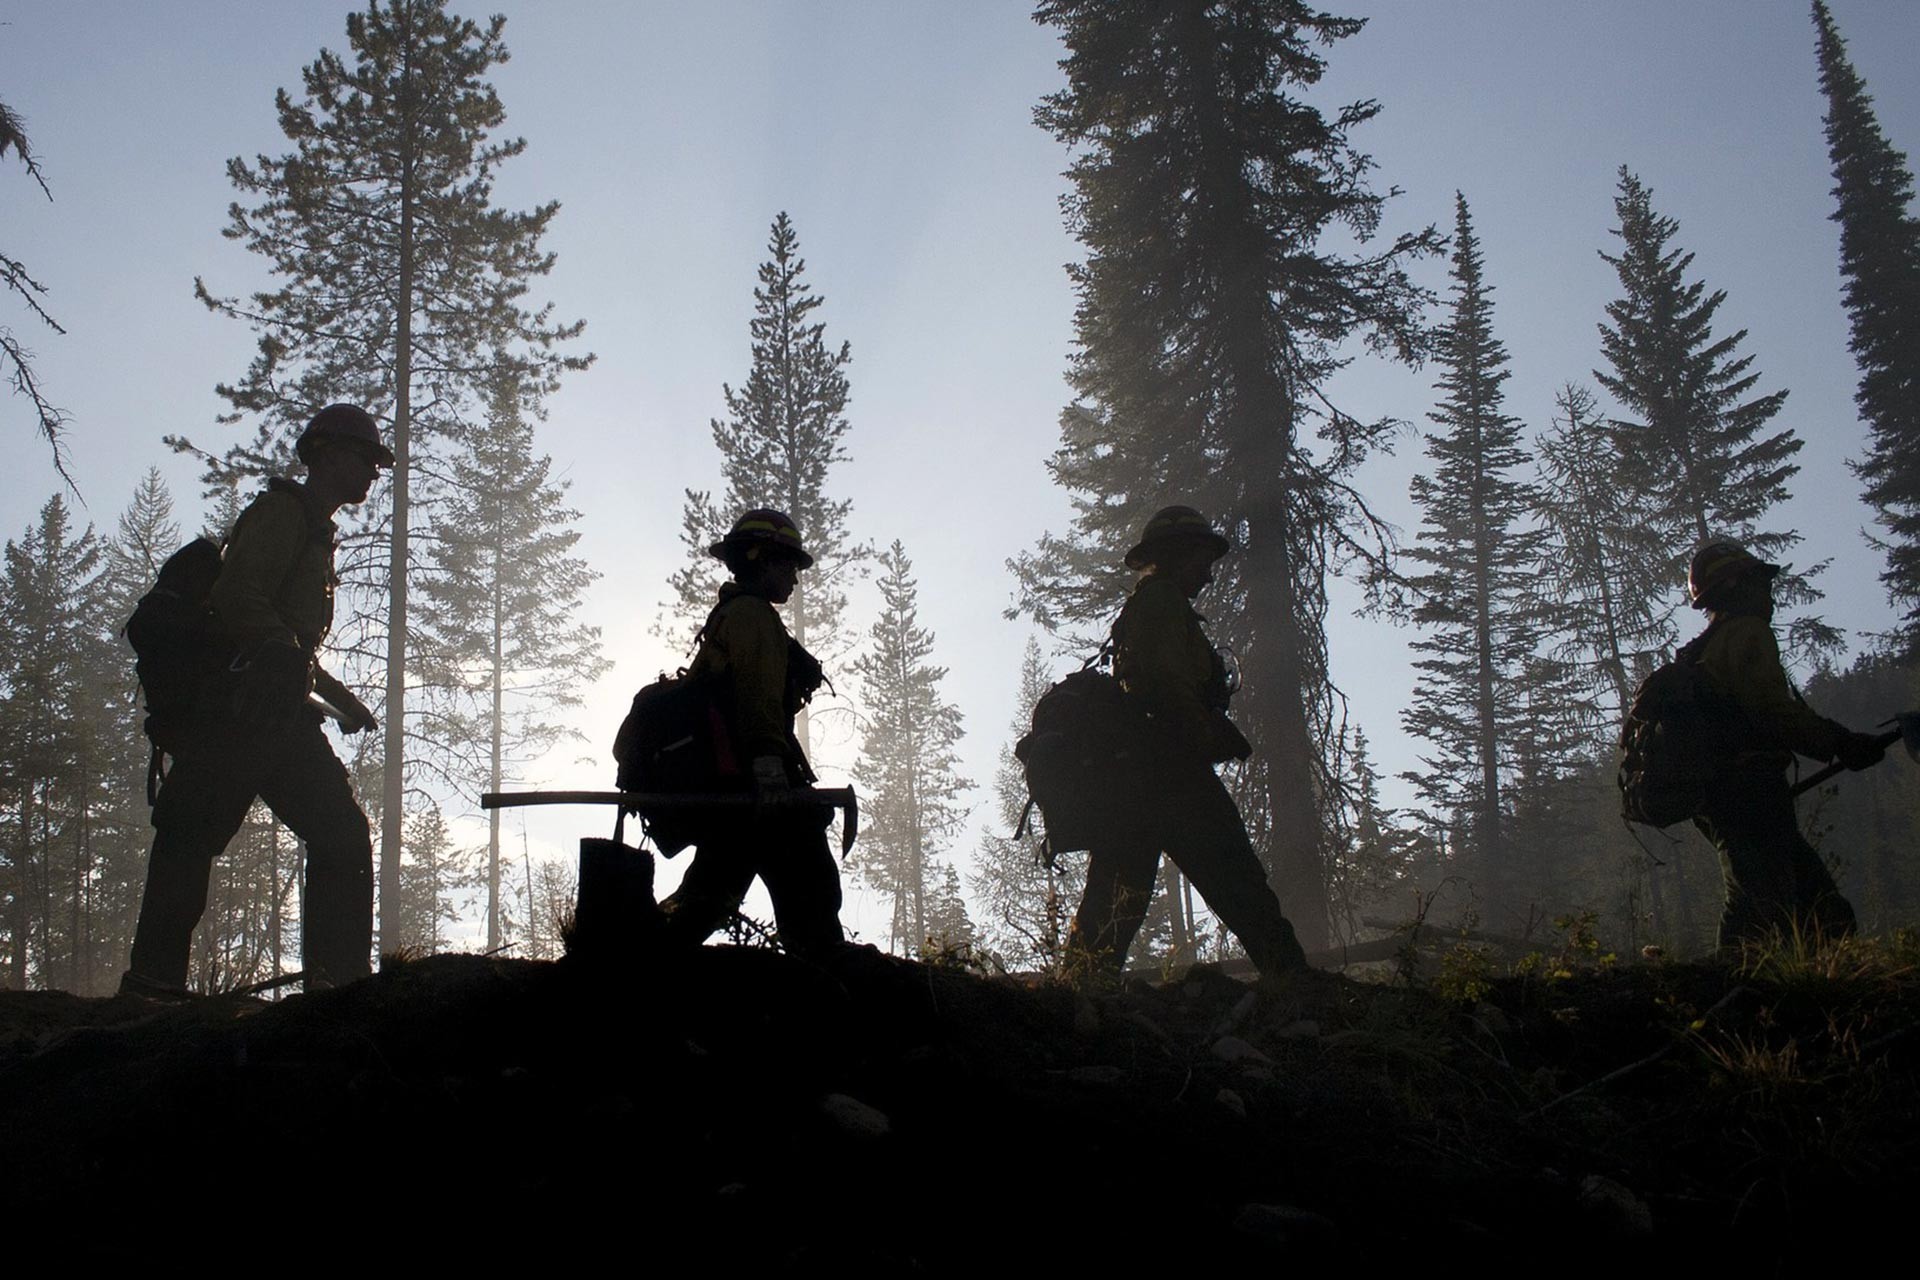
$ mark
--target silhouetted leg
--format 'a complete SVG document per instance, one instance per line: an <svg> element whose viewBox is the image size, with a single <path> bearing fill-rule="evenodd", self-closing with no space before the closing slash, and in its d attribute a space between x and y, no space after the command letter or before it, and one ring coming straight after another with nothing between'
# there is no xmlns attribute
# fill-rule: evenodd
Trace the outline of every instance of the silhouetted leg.
<svg viewBox="0 0 1920 1280"><path fill-rule="evenodd" d="M1238 938L1262 975L1304 968L1307 962L1290 923L1286 920L1248 836L1237 806L1210 767L1178 771L1169 790L1168 820L1161 841L1171 859L1185 873L1220 920Z"/></svg>
<svg viewBox="0 0 1920 1280"><path fill-rule="evenodd" d="M372 854L368 821L355 796L347 771L333 751L319 725L304 718L287 731L270 774L261 783L261 799L306 846L306 898L303 925L303 956L308 988L352 982L371 973L373 889Z"/></svg>
<svg viewBox="0 0 1920 1280"><path fill-rule="evenodd" d="M1118 974L1124 967L1127 951L1146 914L1160 857L1159 846L1144 838L1098 846L1090 851L1083 897L1068 934L1067 947L1069 954L1083 958L1094 971Z"/></svg>
<svg viewBox="0 0 1920 1280"><path fill-rule="evenodd" d="M669 944L697 947L737 911L753 879L755 864L750 825L736 820L716 819L697 842L694 857L678 888L659 904L665 923L664 935Z"/></svg>
<svg viewBox="0 0 1920 1280"><path fill-rule="evenodd" d="M818 816L808 812L779 816L768 822L768 833L757 868L770 894L780 941L786 949L799 954L817 950L845 940L838 914L842 901L838 872L823 823L831 817L831 812Z"/></svg>
<svg viewBox="0 0 1920 1280"><path fill-rule="evenodd" d="M254 779L234 761L216 753L203 752L176 759L156 801L151 820L156 830L129 967L134 977L157 986L185 988L193 933L206 906L211 866L240 827L254 796Z"/></svg>
<svg viewBox="0 0 1920 1280"><path fill-rule="evenodd" d="M1764 940L1774 930L1790 935L1795 928L1809 929L1818 924L1843 932L1852 929L1853 912L1800 832L1785 780L1770 775L1726 780L1695 823L1718 849L1726 886L1726 903L1720 928L1719 945L1723 952L1736 952L1743 942Z"/></svg>

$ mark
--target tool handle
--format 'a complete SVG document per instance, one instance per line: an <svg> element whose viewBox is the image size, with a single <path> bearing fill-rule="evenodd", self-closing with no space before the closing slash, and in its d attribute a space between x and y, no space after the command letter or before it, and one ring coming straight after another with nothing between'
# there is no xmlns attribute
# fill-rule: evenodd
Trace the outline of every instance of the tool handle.
<svg viewBox="0 0 1920 1280"><path fill-rule="evenodd" d="M483 810L548 805L595 804L616 804L624 808L677 809L728 808L750 808L770 804L801 806L826 805L838 808L852 808L856 803L852 787L796 789L785 799L766 802L747 792L731 793L691 794L606 791L565 791L487 792L480 796L480 806Z"/></svg>
<svg viewBox="0 0 1920 1280"><path fill-rule="evenodd" d="M1846 767L1837 761L1828 765L1819 771L1795 784L1790 791L1790 795L1797 796L1812 789L1843 771ZM1897 728L1875 736L1876 743L1884 748L1900 742L1903 736L1902 730Z"/></svg>

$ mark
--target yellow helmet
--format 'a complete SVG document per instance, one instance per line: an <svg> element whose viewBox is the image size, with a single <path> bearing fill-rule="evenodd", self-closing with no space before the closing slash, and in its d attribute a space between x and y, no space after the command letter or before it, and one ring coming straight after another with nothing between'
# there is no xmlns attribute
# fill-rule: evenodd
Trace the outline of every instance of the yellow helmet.
<svg viewBox="0 0 1920 1280"><path fill-rule="evenodd" d="M737 519L726 537L710 546L710 554L724 561L731 550L756 548L776 550L793 558L802 570L813 565L813 557L804 550L798 528L785 513L772 509L760 508L747 511Z"/></svg>
<svg viewBox="0 0 1920 1280"><path fill-rule="evenodd" d="M1709 608L1709 598L1721 588L1756 570L1763 571L1769 580L1781 571L1781 566L1761 561L1738 542L1727 538L1712 538L1702 543L1693 554L1688 571L1687 590L1691 606L1696 609Z"/></svg>
<svg viewBox="0 0 1920 1280"><path fill-rule="evenodd" d="M1156 562L1156 557L1172 545L1203 545L1211 551L1214 559L1224 556L1231 548L1231 542L1213 527L1206 517L1194 508L1182 505L1164 507L1152 516L1143 529L1139 542L1126 555L1124 562L1129 569L1142 569Z"/></svg>

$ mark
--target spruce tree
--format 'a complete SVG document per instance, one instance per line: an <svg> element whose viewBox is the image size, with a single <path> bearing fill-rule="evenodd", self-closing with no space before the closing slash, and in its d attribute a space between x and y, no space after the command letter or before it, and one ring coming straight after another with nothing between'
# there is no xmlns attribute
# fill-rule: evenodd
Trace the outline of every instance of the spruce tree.
<svg viewBox="0 0 1920 1280"><path fill-rule="evenodd" d="M1787 397L1786 389L1753 395L1760 378L1752 354L1738 354L1747 330L1716 338L1713 323L1727 295L1687 276L1695 255L1673 245L1680 223L1653 210L1651 190L1622 165L1615 205L1620 253L1599 255L1616 271L1623 294L1605 308L1609 322L1600 324L1602 351L1612 372L1593 373L1627 415L1609 422L1617 438L1621 482L1647 498L1647 524L1668 546L1668 581L1681 584L1693 548L1713 535L1734 537L1763 559L1777 559L1801 540L1796 532L1763 526L1773 507L1785 500L1802 443L1791 429L1768 430ZM1782 576L1775 590L1784 604L1807 604L1821 597L1810 581L1823 565ZM1837 647L1838 635L1816 618L1801 617L1791 624L1796 645L1818 649Z"/></svg>
<svg viewBox="0 0 1920 1280"><path fill-rule="evenodd" d="M524 304L532 283L554 264L540 242L559 206L516 212L495 206L492 188L501 165L524 151L524 140L496 138L505 112L486 75L508 57L498 15L480 25L447 12L445 0L373 0L346 20L351 61L328 49L304 71L301 93L276 95L279 126L294 149L282 156L230 160L227 175L240 194L224 233L264 258L277 283L245 299L217 296L198 280L195 292L214 312L244 321L259 334L258 354L239 381L217 388L234 411L224 422L255 419L254 438L210 462L208 482L287 469L292 438L312 413L329 402L354 401L389 421L397 465L383 486L385 579L367 585L383 598L373 618L384 637L384 765L379 881L382 898L398 892L409 737L433 727L408 725L409 592L420 566L412 544L430 461L486 383L507 370L533 395L550 392L564 370L583 368L592 358L563 351L584 325L554 321L551 307Z"/></svg>
<svg viewBox="0 0 1920 1280"><path fill-rule="evenodd" d="M955 746L963 734L960 711L942 698L939 685L947 670L931 663L935 636L917 623L917 583L899 540L878 557L883 611L870 630L870 647L854 665L866 723L862 750L852 775L863 790L862 854L856 865L859 877L891 900L890 945L913 954L927 939L936 915L932 900L944 879L942 853L967 816L964 794L972 784L958 774Z"/></svg>
<svg viewBox="0 0 1920 1280"><path fill-rule="evenodd" d="M1333 841L1337 704L1326 648L1327 576L1346 562L1382 563L1387 535L1350 482L1355 468L1397 423L1357 421L1327 403L1326 382L1347 363L1348 339L1412 360L1425 341L1418 315L1427 295L1407 275L1409 261L1438 248L1433 229L1377 243L1387 197L1371 187L1371 161L1349 139L1380 108L1365 100L1325 113L1304 98L1326 69L1318 50L1359 32L1363 22L1322 13L1296 0L1047 0L1035 17L1062 30L1068 86L1042 101L1035 118L1073 151L1067 219L1089 255L1069 270L1079 296L1070 405L1051 472L1075 497L1074 529L1017 561L1022 606L1059 626L1102 627L1122 602L1121 554L1155 508L1189 502L1223 525L1239 550L1222 563L1206 602L1216 640L1234 644L1246 679L1235 710L1256 749L1270 860L1282 904L1309 952L1325 947L1328 929L1327 865Z"/></svg>
<svg viewBox="0 0 1920 1280"><path fill-rule="evenodd" d="M806 267L791 220L783 211L771 223L767 260L760 265L750 325L751 364L744 386L722 385L727 416L710 421L711 436L721 456L724 499L717 502L709 491L687 490L682 524L688 562L669 579L674 596L658 630L688 643L713 607L722 569L708 552L742 511L758 507L781 509L796 522L813 562L780 612L794 639L827 661L847 650L845 587L871 557L871 548L854 540L847 527L851 501L829 497L830 472L846 459L849 344L829 345L824 323L813 315L824 301L804 279ZM808 717L804 708L795 725L804 749L810 747Z"/></svg>
<svg viewBox="0 0 1920 1280"><path fill-rule="evenodd" d="M576 622L586 592L598 576L576 554L578 512L564 506L567 484L550 479L550 458L533 454L533 428L516 384L505 380L495 387L485 421L463 432L447 479L447 495L429 556L433 571L421 581L420 625L427 640L422 674L450 698L447 737L469 748L446 755L450 776L467 791L499 791L512 774L572 734L553 715L581 703L580 689L606 670L597 628ZM486 872L488 949L502 944L500 810L490 810Z"/></svg>
<svg viewBox="0 0 1920 1280"><path fill-rule="evenodd" d="M1868 451L1854 467L1885 531L1886 570L1881 575L1893 604L1905 609L1906 631L1900 647L1911 657L1920 657L1920 219L1913 214L1914 180L1906 156L1889 143L1825 3L1815 0L1813 14L1818 30L1819 83L1829 105L1824 126L1835 179L1836 210L1830 217L1840 225L1840 253L1844 300L1851 324L1850 347L1861 373L1854 400L1871 433Z"/></svg>
<svg viewBox="0 0 1920 1280"><path fill-rule="evenodd" d="M0 893L4 893L7 984L19 990L32 983L51 985L72 982L73 911L80 909L89 856L86 829L99 782L89 757L91 655L100 637L94 605L101 552L91 526L76 536L64 501L57 493L42 507L38 519L18 541L7 541L0 579L0 613L8 622L0 631L0 759L9 762L0 797L10 829L0 855Z"/></svg>
<svg viewBox="0 0 1920 1280"><path fill-rule="evenodd" d="M1024 768L1013 753L1013 743L1030 730L1033 706L1052 684L1039 642L1030 638L1023 655L1015 714L994 775L992 820L982 835L968 885L981 906L983 942L1006 967L1055 971L1061 962L1067 930L1084 886L1084 858L1063 856L1048 863L1041 856L1045 824L1036 806L1030 811L1030 831L1016 839L1023 814L1028 814L1028 794Z"/></svg>
<svg viewBox="0 0 1920 1280"><path fill-rule="evenodd" d="M1412 481L1412 496L1425 513L1417 544L1405 554L1424 570L1409 580L1420 597L1412 616L1428 633L1413 643L1419 676L1401 723L1432 746L1421 770L1407 774L1425 801L1442 814L1457 815L1470 836L1476 876L1498 879L1505 863L1503 782L1514 771L1513 738L1526 711L1518 701L1518 677L1539 636L1527 599L1536 566L1536 536L1525 524L1533 494L1520 472L1528 457L1520 442L1520 421L1503 411L1508 355L1492 328L1492 297L1466 199L1457 193L1450 318L1435 337L1443 400L1428 417L1440 429L1425 436L1432 468Z"/></svg>
<svg viewBox="0 0 1920 1280"><path fill-rule="evenodd" d="M1549 655L1567 665L1572 703L1590 730L1593 747L1611 752L1636 685L1665 657L1673 640L1671 550L1644 510L1645 496L1624 481L1619 439L1605 427L1592 392L1569 382L1556 393L1557 417L1536 442L1538 473L1535 516L1541 531L1537 607L1547 622Z"/></svg>

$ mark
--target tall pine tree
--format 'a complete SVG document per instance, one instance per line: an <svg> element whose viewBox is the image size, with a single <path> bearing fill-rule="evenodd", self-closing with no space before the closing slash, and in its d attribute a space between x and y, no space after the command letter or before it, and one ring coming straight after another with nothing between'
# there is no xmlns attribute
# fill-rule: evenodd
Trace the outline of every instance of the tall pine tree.
<svg viewBox="0 0 1920 1280"><path fill-rule="evenodd" d="M1420 597L1412 616L1428 633L1413 644L1419 676L1402 721L1408 731L1432 744L1422 770L1409 774L1423 798L1440 813L1458 816L1469 835L1476 878L1498 880L1505 861L1503 782L1515 769L1513 738L1528 709L1519 700L1519 675L1539 636L1528 598L1536 565L1536 536L1526 525L1533 494L1521 471L1527 460L1517 419L1503 412L1508 353L1492 330L1492 297L1466 199L1457 193L1452 258L1451 317L1436 336L1435 359L1443 371L1436 387L1445 397L1429 418L1439 429L1425 435L1432 471L1413 478L1412 495L1424 512L1423 526L1407 557L1424 568L1410 580Z"/></svg>
<svg viewBox="0 0 1920 1280"><path fill-rule="evenodd" d="M486 74L508 58L498 15L481 25L446 12L446 0L373 0L346 20L352 63L328 49L304 71L302 93L276 95L279 126L294 149L283 156L230 160L227 174L240 193L224 234L265 258L278 283L245 299L217 296L196 280L197 295L215 312L244 321L259 334L258 353L240 381L217 388L234 410L226 422L255 418L255 438L210 461L209 479L285 470L294 433L315 410L331 401L355 401L389 420L397 464L381 500L388 516L384 582L369 584L385 598L373 617L385 635L384 766L379 881L382 897L398 892L408 748L409 590L420 567L412 546L427 463L483 386L506 371L537 395L553 390L561 373L592 360L563 350L584 324L554 322L551 305L528 308L525 295L555 261L540 245L558 204L517 212L496 207L492 191L499 166L524 151L524 140L494 137L506 114Z"/></svg>
<svg viewBox="0 0 1920 1280"><path fill-rule="evenodd" d="M599 629L577 622L585 593L598 576L576 554L578 513L564 506L567 484L550 479L550 458L533 455L533 429L516 384L504 380L495 387L485 420L463 432L448 477L448 492L430 555L433 570L421 583L420 624L427 638L424 672L456 700L448 709L448 737L481 750L452 754L447 760L457 782L468 791L499 791L512 773L543 754L571 732L552 718L557 711L580 705L580 688L597 678L609 665L599 652ZM487 861L487 944L490 950L503 942L500 810L490 810Z"/></svg>
<svg viewBox="0 0 1920 1280"><path fill-rule="evenodd" d="M1773 507L1785 500L1802 443L1791 429L1768 429L1788 396L1785 390L1753 395L1760 378L1751 354L1738 354L1746 329L1716 338L1714 320L1727 295L1687 276L1695 255L1673 245L1680 223L1653 210L1651 190L1622 165L1615 205L1620 253L1599 255L1615 269L1623 293L1605 308L1609 321L1600 325L1602 349L1611 371L1593 374L1627 415L1610 421L1617 440L1621 482L1647 498L1647 525L1668 547L1668 582L1681 583L1693 548L1711 536L1732 536L1764 559L1779 558L1801 540L1796 532L1764 527ZM1809 581L1823 565L1782 576L1775 590L1784 604L1809 604L1822 594ZM1795 645L1816 650L1837 647L1838 634L1817 619L1802 616L1791 624Z"/></svg>
<svg viewBox="0 0 1920 1280"><path fill-rule="evenodd" d="M958 774L955 746L963 733L959 710L942 698L939 685L947 670L931 663L935 636L918 623L917 583L899 540L878 557L883 610L870 632L870 648L855 664L866 721L862 753L852 773L866 794L859 876L891 900L891 946L917 952L942 914L951 917L951 904L940 908L941 889L947 884L941 853L966 820L963 795L972 785Z"/></svg>
<svg viewBox="0 0 1920 1280"><path fill-rule="evenodd" d="M1854 400L1870 429L1870 445L1855 469L1886 533L1887 566L1881 577L1893 602L1905 609L1906 630L1900 646L1911 657L1920 657L1920 219L1913 213L1914 181L1905 155L1890 144L1880 127L1863 82L1847 58L1845 45L1823 0L1814 0L1813 14L1818 30L1819 83L1828 103L1825 128L1835 180L1833 220L1839 223L1843 295L1851 323L1850 347L1861 373Z"/></svg>
<svg viewBox="0 0 1920 1280"><path fill-rule="evenodd" d="M767 260L759 267L750 331L751 365L743 387L722 386L727 416L710 421L711 436L721 456L724 497L718 503L708 491L687 490L682 535L689 561L669 579L674 596L659 630L688 643L713 607L722 569L708 552L742 511L758 507L779 508L795 521L814 562L780 612L794 640L828 660L847 650L845 586L871 556L871 548L854 540L846 526L852 503L828 496L830 471L846 459L849 345L830 346L816 311L824 301L804 279L806 267L790 217L781 211L770 228ZM804 708L795 723L803 748L810 749L809 718Z"/></svg>
<svg viewBox="0 0 1920 1280"><path fill-rule="evenodd" d="M1326 646L1327 577L1346 561L1383 559L1386 535L1350 482L1354 469L1396 424L1358 421L1328 405L1324 391L1354 337L1407 360L1420 354L1423 293L1407 276L1408 261L1438 248L1432 229L1377 244L1386 198L1370 185L1371 159L1351 144L1350 133L1378 113L1377 103L1358 101L1326 114L1304 98L1326 69L1316 45L1333 45L1364 25L1289 0L1047 0L1035 17L1062 30L1068 86L1042 101L1035 118L1074 152L1066 217L1089 257L1069 269L1080 299L1070 380L1079 400L1065 412L1052 474L1075 497L1074 529L1017 561L1022 605L1055 625L1099 626L1116 611L1125 588L1121 554L1152 511L1172 501L1194 504L1222 523L1237 545L1207 599L1215 638L1235 645L1246 678L1237 711L1257 752L1254 768L1279 898L1309 952L1325 947L1328 934L1327 864L1337 824L1335 749L1339 708Z"/></svg>

